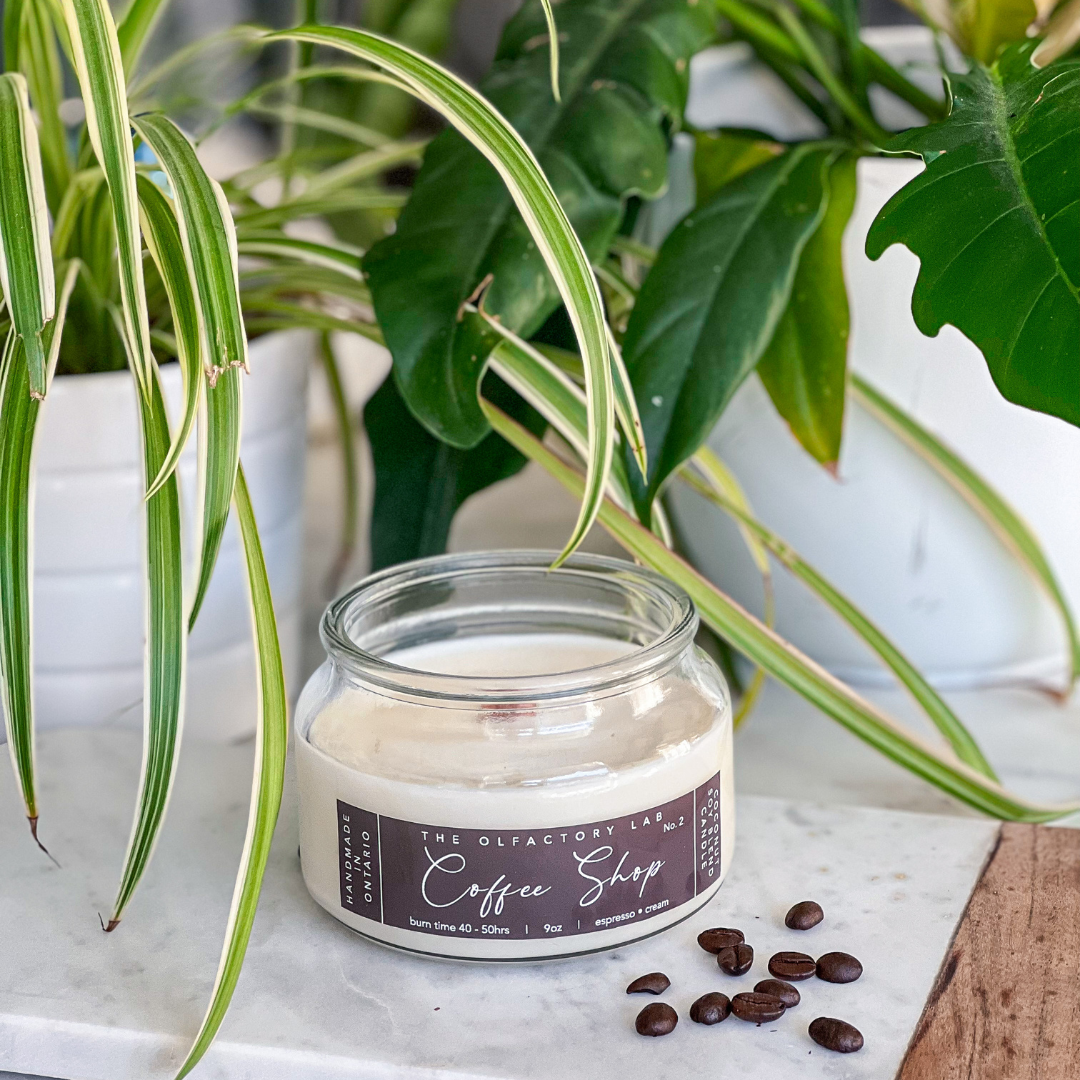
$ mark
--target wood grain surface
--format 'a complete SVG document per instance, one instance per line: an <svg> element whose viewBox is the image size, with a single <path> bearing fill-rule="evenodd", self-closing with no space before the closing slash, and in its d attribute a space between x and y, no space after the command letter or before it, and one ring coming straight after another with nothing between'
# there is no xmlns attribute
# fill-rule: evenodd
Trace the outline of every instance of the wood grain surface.
<svg viewBox="0 0 1080 1080"><path fill-rule="evenodd" d="M1080 1080L1080 829L1006 824L969 902L896 1080Z"/></svg>

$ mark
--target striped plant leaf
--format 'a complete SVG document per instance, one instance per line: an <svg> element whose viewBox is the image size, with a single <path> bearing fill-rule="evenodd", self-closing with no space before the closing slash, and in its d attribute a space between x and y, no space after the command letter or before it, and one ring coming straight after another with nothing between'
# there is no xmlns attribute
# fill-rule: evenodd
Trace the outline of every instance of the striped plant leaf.
<svg viewBox="0 0 1080 1080"><path fill-rule="evenodd" d="M238 242L238 254L243 255L273 257L293 260L308 265L330 269L356 281L363 281L361 262L363 253L359 248L337 241L331 244L292 237L276 232L269 232L264 235L256 233L246 233Z"/></svg>
<svg viewBox="0 0 1080 1080"><path fill-rule="evenodd" d="M190 143L176 125L162 114L145 114L134 119L137 132L151 148L171 184L184 255L195 293L202 339L202 353L208 366L205 434L200 434L201 553L189 624L194 625L214 569L228 515L239 458L241 415L241 383L239 369L247 367L247 342L240 302L235 231L223 191L204 171ZM170 473L163 467L149 490L156 491ZM199 383L193 383L191 392L197 395Z"/></svg>
<svg viewBox="0 0 1080 1080"><path fill-rule="evenodd" d="M241 467L237 472L234 503L244 550L258 663L258 689L260 720L257 730L253 789L246 837L226 930L224 946L210 1004L197 1037L176 1078L181 1080L196 1066L212 1042L227 1011L242 966L255 914L280 805L284 779L287 738L287 707L284 675L267 571L243 472Z"/></svg>
<svg viewBox="0 0 1080 1080"><path fill-rule="evenodd" d="M59 0L65 17L75 67L81 88L89 139L108 184L113 211L122 306L122 327L142 398L149 400L154 394L151 386L153 365L144 282L131 125L126 102L123 67L116 30L107 0Z"/></svg>
<svg viewBox="0 0 1080 1080"><path fill-rule="evenodd" d="M912 417L858 375L852 375L851 392L855 401L886 426L939 474L983 519L1043 590L1059 614L1067 637L1070 660L1069 687L1080 677L1080 637L1071 608L1037 537L1013 507L978 473Z"/></svg>
<svg viewBox="0 0 1080 1080"><path fill-rule="evenodd" d="M741 527L769 551L849 625L889 668L948 742L959 759L987 777L996 780L996 775L968 730L916 668L875 624L785 542L763 524L747 509L716 486L700 479L692 470L684 468L679 475L693 489L735 519Z"/></svg>
<svg viewBox="0 0 1080 1080"><path fill-rule="evenodd" d="M135 817L114 908L105 931L115 930L152 856L166 812L179 753L183 721L187 648L181 534L181 513L177 478L174 472L145 504L145 594L144 729L143 758ZM156 364L152 362L147 392L138 394L142 437L145 481L159 474L171 444L169 425Z"/></svg>
<svg viewBox="0 0 1080 1080"><path fill-rule="evenodd" d="M1016 795L955 758L940 751L826 671L736 603L610 500L604 500L598 515L599 522L629 552L688 592L706 623L741 653L890 759L955 798L991 816L1014 821L1041 822L1055 820L1080 811L1080 802L1061 804L1038 804ZM497 408L482 400L483 410L494 428L522 453L538 463L578 499L584 491L583 478L522 427Z"/></svg>
<svg viewBox="0 0 1080 1080"><path fill-rule="evenodd" d="M753 513L748 499L737 479L724 463L708 446L702 446L691 460L703 474L711 486L748 514ZM764 623L771 628L775 625L775 600L769 556L765 548L752 531L746 528L740 523L738 527L743 541L762 579ZM734 726L737 730L749 715L757 701L764 686L765 670L759 666L755 670L750 682L741 698L733 719Z"/></svg>
<svg viewBox="0 0 1080 1080"><path fill-rule="evenodd" d="M46 193L50 211L55 214L70 180L71 164L68 151L67 134L59 114L59 106L63 98L63 74L49 7L43 0L32 0L24 5L21 33L16 39L18 47L18 69L26 76L30 98L38 125ZM16 64L8 64L8 71L16 70Z"/></svg>
<svg viewBox="0 0 1080 1080"><path fill-rule="evenodd" d="M166 5L169 0L130 0L118 24L117 34L125 72L130 72L134 70L143 47L152 32Z"/></svg>
<svg viewBox="0 0 1080 1080"><path fill-rule="evenodd" d="M634 460L638 466L643 480L647 478L648 464L643 429L631 381L622 356L621 350L609 325L607 332L612 366L615 399L615 411Z"/></svg>
<svg viewBox="0 0 1080 1080"><path fill-rule="evenodd" d="M548 41L550 61L550 77L553 96L556 102L561 102L561 95L559 81L560 58L559 47L559 35L552 4L552 0L541 0L548 31Z"/></svg>
<svg viewBox="0 0 1080 1080"><path fill-rule="evenodd" d="M270 35L270 40L287 39L334 47L389 72L408 86L412 93L442 115L487 158L502 177L563 298L579 343L587 377L589 446L586 489L575 528L556 565L578 546L591 526L600 507L612 456L615 430L614 395L603 306L589 259L532 152L510 124L485 100L460 79L418 53L370 33L338 27L307 26Z"/></svg>
<svg viewBox="0 0 1080 1080"><path fill-rule="evenodd" d="M34 508L33 459L36 425L42 401L29 393L29 372L21 340L13 329L8 332L0 365L0 703L3 709L9 752L32 834L37 841L38 812L35 787L33 705L33 612L32 603L33 569L32 525ZM46 379L51 379L58 354L69 299L79 267L73 262L66 272L54 319L45 327Z"/></svg>
<svg viewBox="0 0 1080 1080"><path fill-rule="evenodd" d="M13 324L22 344L29 375L29 393L39 398L44 396L46 388L46 363L41 331L54 314L55 294L47 205L37 129L30 109L26 80L19 72L0 74L0 280Z"/></svg>
<svg viewBox="0 0 1080 1080"><path fill-rule="evenodd" d="M200 320L197 305L177 219L172 203L160 188L145 176L138 175L137 185L143 233L166 290L174 326L174 344L183 379L184 409L163 468L164 476L172 473L195 424L201 393L202 377Z"/></svg>
<svg viewBox="0 0 1080 1080"><path fill-rule="evenodd" d="M342 462L342 520L338 551L327 577L327 593L336 593L355 550L359 536L360 509L359 500L359 475L357 465L353 419L351 415L330 333L324 331L320 336L320 355L333 403Z"/></svg>

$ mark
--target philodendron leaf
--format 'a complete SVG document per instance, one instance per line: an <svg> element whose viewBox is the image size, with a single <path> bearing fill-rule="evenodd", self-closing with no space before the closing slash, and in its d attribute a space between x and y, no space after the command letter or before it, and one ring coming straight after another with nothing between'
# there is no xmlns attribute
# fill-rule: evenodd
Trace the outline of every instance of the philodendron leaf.
<svg viewBox="0 0 1080 1080"><path fill-rule="evenodd" d="M54 280L44 180L36 125L30 110L26 80L19 72L0 75L0 282L15 329L23 345L29 376L29 392L39 398L44 396L46 387L45 352L41 337L45 323L53 317L55 302Z"/></svg>
<svg viewBox="0 0 1080 1080"><path fill-rule="evenodd" d="M536 155L591 260L601 259L621 219L624 200L634 193L655 198L666 183L666 125L679 126L686 98L689 58L714 36L707 4L689 5L683 0L566 0L558 6L562 100L556 103L551 93L547 25L541 5L533 0L506 27L493 68L480 89L520 133ZM474 445L489 429L476 401L475 388L484 363L457 319L462 305L490 273L493 277L484 309L527 338L559 304L559 295L537 248L494 169L458 134L446 131L431 143L410 199L393 234L375 246L365 260L376 311L393 356L399 384L416 416L435 434L459 447Z"/></svg>
<svg viewBox="0 0 1080 1080"><path fill-rule="evenodd" d="M842 264L842 238L854 205L856 190L856 157L844 154L829 169L828 203L824 218L802 251L788 304L757 370L774 404L800 443L816 460L829 467L835 466L840 450L845 398L849 311Z"/></svg>
<svg viewBox="0 0 1080 1080"><path fill-rule="evenodd" d="M495 433L490 433L476 446L465 451L451 446L431 435L412 415L400 395L393 376L389 375L365 408L365 425L373 456L376 481L371 527L371 557L373 570L444 551L454 513L469 496L491 484L518 473L526 459ZM484 383L486 394L538 435L544 433L545 421L492 375Z"/></svg>
<svg viewBox="0 0 1080 1080"><path fill-rule="evenodd" d="M744 379L756 366L786 306L802 249L821 221L826 201L826 173L837 152L831 145L806 143L738 177L679 223L669 234L641 290L628 325L622 349L642 415L649 465L649 480L645 486L632 468L630 475L642 519L668 476L698 449Z"/></svg>
<svg viewBox="0 0 1080 1080"><path fill-rule="evenodd" d="M760 132L745 130L721 130L696 133L693 162L696 204L700 206L736 177L781 154L785 146Z"/></svg>
<svg viewBox="0 0 1080 1080"><path fill-rule="evenodd" d="M1034 42L1008 49L990 70L976 65L970 74L953 76L953 113L944 122L903 133L888 148L920 153L928 167L886 203L867 235L866 253L875 260L893 243L902 243L917 255L922 263L911 302L915 321L922 333L935 336L946 322L955 326L982 351L998 389L1010 401L1080 424L1080 200L1080 59L1063 60L1038 71L1028 62Z"/></svg>

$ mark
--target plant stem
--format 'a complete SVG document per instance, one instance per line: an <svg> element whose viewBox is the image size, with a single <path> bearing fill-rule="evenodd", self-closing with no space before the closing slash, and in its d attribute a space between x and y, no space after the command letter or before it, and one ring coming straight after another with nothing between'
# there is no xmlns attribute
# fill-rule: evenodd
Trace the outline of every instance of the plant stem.
<svg viewBox="0 0 1080 1080"><path fill-rule="evenodd" d="M775 15L801 52L803 60L810 71L853 125L875 144L882 147L891 137L867 111L863 109L832 70L811 37L794 12L781 4L776 4Z"/></svg>
<svg viewBox="0 0 1080 1080"><path fill-rule="evenodd" d="M862 43L861 58L865 65L870 78L911 105L929 119L936 120L944 118L948 111L946 103L933 98L911 82L874 49ZM840 22L833 10L819 0L793 0L794 4L808 17L823 27L837 34L843 33Z"/></svg>

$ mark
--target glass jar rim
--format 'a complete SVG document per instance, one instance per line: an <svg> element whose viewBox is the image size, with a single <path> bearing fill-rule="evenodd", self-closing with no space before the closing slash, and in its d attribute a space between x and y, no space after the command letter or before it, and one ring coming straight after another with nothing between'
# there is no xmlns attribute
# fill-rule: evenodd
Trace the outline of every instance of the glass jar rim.
<svg viewBox="0 0 1080 1080"><path fill-rule="evenodd" d="M545 550L514 549L439 555L400 564L369 575L337 598L326 608L319 631L329 657L364 683L395 694L452 702L497 704L571 698L617 688L656 677L669 669L692 643L700 621L692 600L683 590L655 571L617 558L576 552L556 570L550 569L559 553ZM628 596L634 593L666 608L666 623L651 640L616 659L570 671L524 676L456 675L423 671L396 664L359 646L348 633L349 617L363 606L419 586L514 569L529 574L576 576L583 581L600 578L623 587Z"/></svg>

